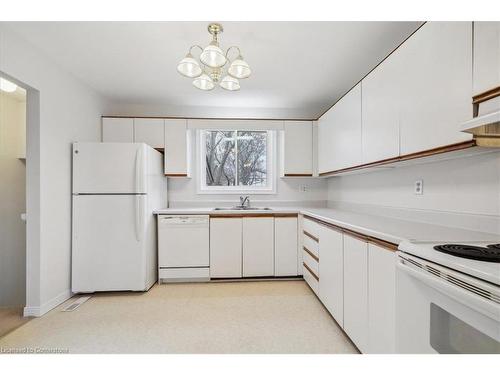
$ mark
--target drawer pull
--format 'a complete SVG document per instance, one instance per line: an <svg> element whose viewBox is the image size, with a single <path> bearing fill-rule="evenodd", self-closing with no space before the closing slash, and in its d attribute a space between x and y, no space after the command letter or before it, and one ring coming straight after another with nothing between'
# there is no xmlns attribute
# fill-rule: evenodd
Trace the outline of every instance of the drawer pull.
<svg viewBox="0 0 500 375"><path fill-rule="evenodd" d="M310 238L316 242L319 242L319 239L308 232L304 230L303 229L303 233Z"/></svg>
<svg viewBox="0 0 500 375"><path fill-rule="evenodd" d="M303 250L309 254L316 262L319 262L319 257L318 257L315 255L308 249L304 246L303 245Z"/></svg>
<svg viewBox="0 0 500 375"><path fill-rule="evenodd" d="M307 264L303 262L304 269L305 267L306 269L316 280L317 281L319 282L319 278L307 265Z"/></svg>

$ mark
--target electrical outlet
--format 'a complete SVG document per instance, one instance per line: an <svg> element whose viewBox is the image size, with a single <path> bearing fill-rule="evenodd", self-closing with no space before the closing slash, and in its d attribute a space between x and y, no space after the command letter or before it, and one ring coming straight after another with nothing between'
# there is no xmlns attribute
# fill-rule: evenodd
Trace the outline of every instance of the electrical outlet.
<svg viewBox="0 0 500 375"><path fill-rule="evenodd" d="M307 192L308 190L308 186L304 185L302 185L299 187L299 191L302 192Z"/></svg>
<svg viewBox="0 0 500 375"><path fill-rule="evenodd" d="M414 186L414 194L417 195L423 195L423 181L421 178L420 180L416 180Z"/></svg>

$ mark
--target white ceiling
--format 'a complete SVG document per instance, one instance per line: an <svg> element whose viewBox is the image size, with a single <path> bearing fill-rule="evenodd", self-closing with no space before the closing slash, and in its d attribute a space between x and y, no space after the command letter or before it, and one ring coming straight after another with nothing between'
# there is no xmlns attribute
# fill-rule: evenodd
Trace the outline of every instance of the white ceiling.
<svg viewBox="0 0 500 375"><path fill-rule="evenodd" d="M191 44L208 45L211 36L206 32L207 22L9 22L8 26L37 47L59 65L110 100L123 106L154 106L169 108L182 108L182 115L189 116L192 108L199 115L199 108L209 108L212 116L220 109L221 115L228 108L242 108L242 117L248 117L249 112L258 117L272 109L278 109L281 117L315 118L341 96L419 26L421 22L223 22L224 32L220 38L222 48L237 44L254 72L251 77L242 81L240 92L227 92L219 88L209 92L202 92L193 87L190 80L179 75L176 70L177 63L186 53Z"/></svg>

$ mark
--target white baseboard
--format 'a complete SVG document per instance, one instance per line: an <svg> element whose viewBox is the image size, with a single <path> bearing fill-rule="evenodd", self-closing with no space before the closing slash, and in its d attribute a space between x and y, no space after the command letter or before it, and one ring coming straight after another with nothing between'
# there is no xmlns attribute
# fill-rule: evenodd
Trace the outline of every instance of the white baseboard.
<svg viewBox="0 0 500 375"><path fill-rule="evenodd" d="M67 300L73 296L70 290L68 290L63 292L57 296L46 302L40 306L26 306L23 313L25 317L31 316L32 317L40 317Z"/></svg>

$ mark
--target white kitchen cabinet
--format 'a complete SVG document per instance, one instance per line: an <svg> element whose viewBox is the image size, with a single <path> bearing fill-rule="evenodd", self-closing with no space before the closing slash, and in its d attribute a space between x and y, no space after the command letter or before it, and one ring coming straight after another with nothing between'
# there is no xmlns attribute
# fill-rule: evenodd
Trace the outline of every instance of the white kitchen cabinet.
<svg viewBox="0 0 500 375"><path fill-rule="evenodd" d="M298 222L297 226L298 234L297 255L297 275L303 275L303 236L304 238L303 229L303 222L304 218L303 215L299 214L298 217Z"/></svg>
<svg viewBox="0 0 500 375"><path fill-rule="evenodd" d="M345 331L361 352L367 352L368 336L368 243L344 233L344 323L343 327Z"/></svg>
<svg viewBox="0 0 500 375"><path fill-rule="evenodd" d="M342 169L361 164L362 157L361 142L361 83L359 83L341 99L328 111L318 120L318 165L319 173L323 173Z"/></svg>
<svg viewBox="0 0 500 375"><path fill-rule="evenodd" d="M404 70L404 66L400 55L396 52L391 55L370 73L362 82L362 164L369 163L399 156L399 134L400 98L401 92L400 80Z"/></svg>
<svg viewBox="0 0 500 375"><path fill-rule="evenodd" d="M458 131L459 125L472 117L471 95L472 81L472 22L428 22L423 26L394 52L400 55L401 63L406 68L398 82L401 88L400 101L400 153L403 155L470 140L472 135Z"/></svg>
<svg viewBox="0 0 500 375"><path fill-rule="evenodd" d="M322 302L335 319L340 326L343 326L344 322L343 306L344 292L343 270L344 266L343 261L343 234L339 231L329 228L325 226L321 226L319 236L319 244L321 257L319 264L319 272L320 276L319 285L319 297Z"/></svg>
<svg viewBox="0 0 500 375"><path fill-rule="evenodd" d="M164 155L165 161L164 165L165 169L165 175L173 177L189 177L190 171L190 156L190 138L188 135L187 124L187 120L183 119L165 119L165 146Z"/></svg>
<svg viewBox="0 0 500 375"><path fill-rule="evenodd" d="M274 218L274 249L275 255L274 276L296 276L298 273L297 258L297 240L298 242L297 230L298 222L297 217L280 217L278 216Z"/></svg>
<svg viewBox="0 0 500 375"><path fill-rule="evenodd" d="M281 177L292 176L313 176L313 134L312 121L284 121L284 129L282 133L281 152Z"/></svg>
<svg viewBox="0 0 500 375"><path fill-rule="evenodd" d="M473 95L477 95L500 86L500 22L474 22L474 61L473 65L474 69L473 74Z"/></svg>
<svg viewBox="0 0 500 375"><path fill-rule="evenodd" d="M165 142L165 132L164 119L148 118L134 118L134 142L138 142L145 143L156 149L163 149Z"/></svg>
<svg viewBox="0 0 500 375"><path fill-rule="evenodd" d="M109 118L104 117L106 118L102 118L102 142L111 142L130 143L134 142L134 118Z"/></svg>
<svg viewBox="0 0 500 375"><path fill-rule="evenodd" d="M274 276L274 217L252 217L248 216L242 218L243 237L243 277ZM231 230L226 228L226 231Z"/></svg>
<svg viewBox="0 0 500 375"><path fill-rule="evenodd" d="M369 337L368 348L368 353L390 354L395 352L395 305L396 283L396 253L373 244L369 244L368 253L368 330Z"/></svg>
<svg viewBox="0 0 500 375"><path fill-rule="evenodd" d="M238 278L242 277L242 218L228 218L223 217L219 218L210 218L210 278Z"/></svg>

